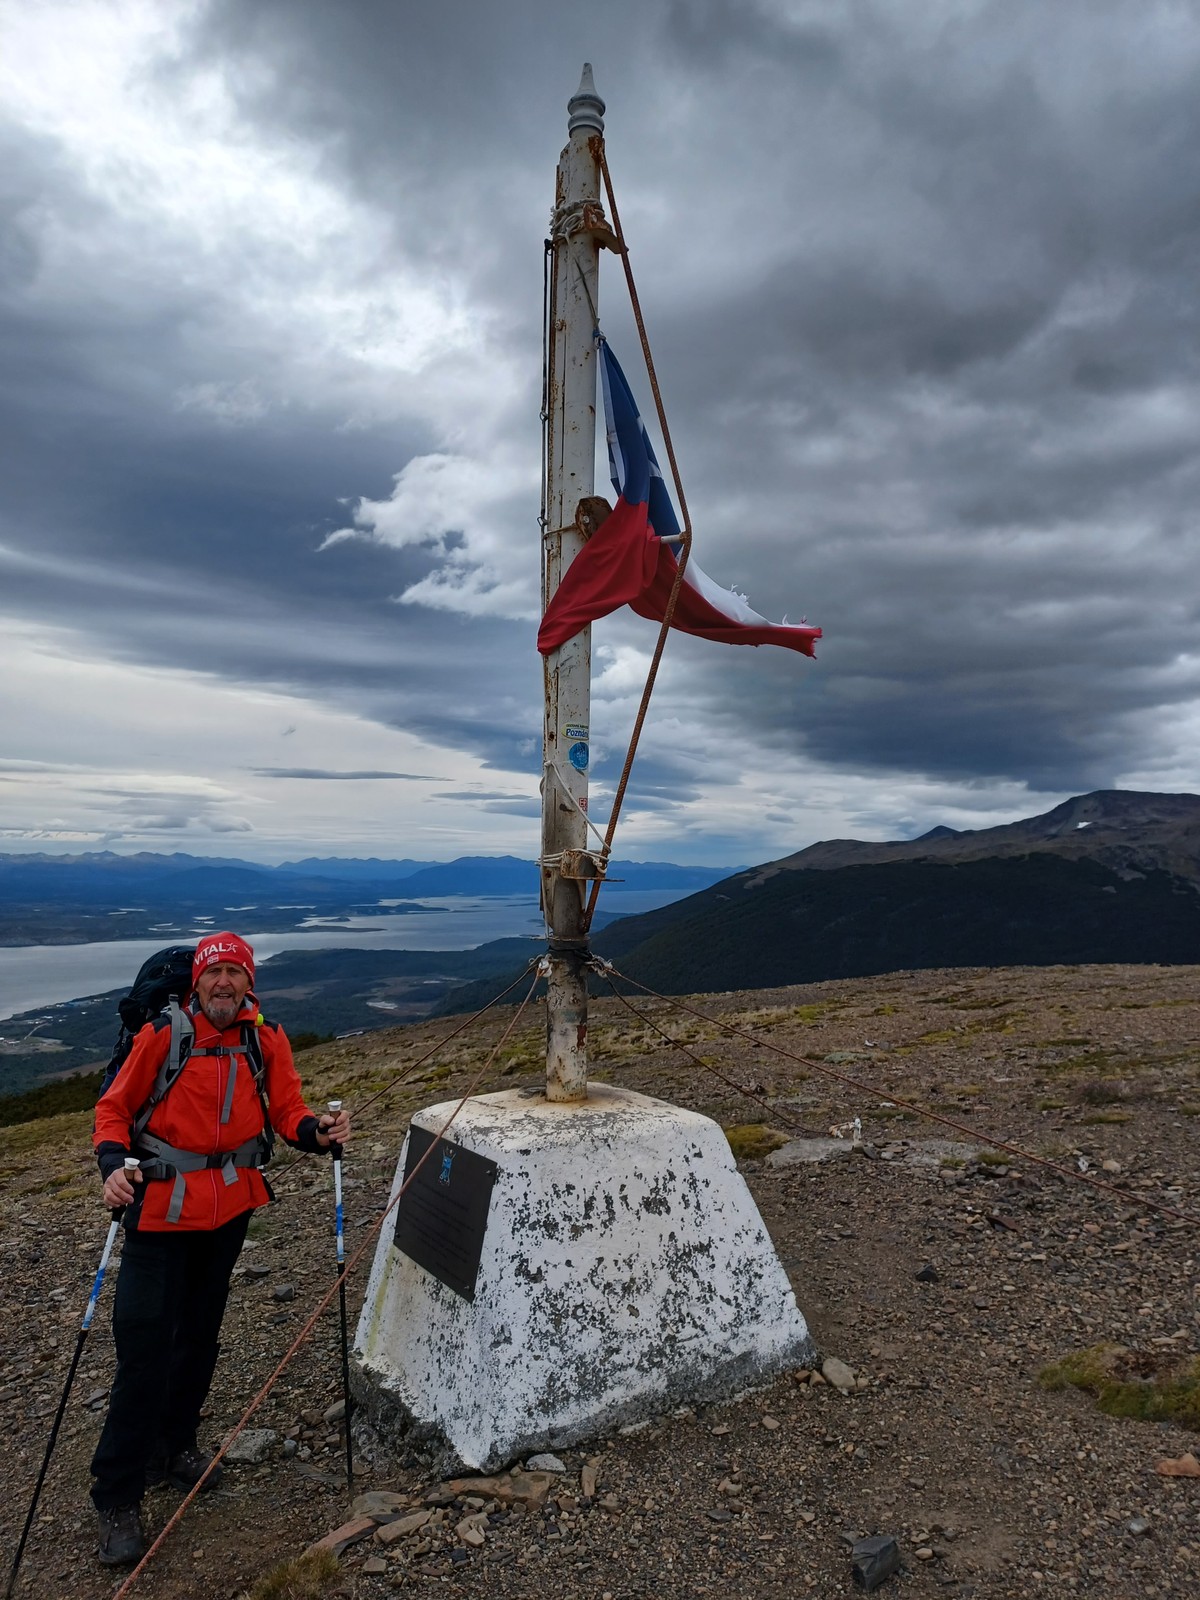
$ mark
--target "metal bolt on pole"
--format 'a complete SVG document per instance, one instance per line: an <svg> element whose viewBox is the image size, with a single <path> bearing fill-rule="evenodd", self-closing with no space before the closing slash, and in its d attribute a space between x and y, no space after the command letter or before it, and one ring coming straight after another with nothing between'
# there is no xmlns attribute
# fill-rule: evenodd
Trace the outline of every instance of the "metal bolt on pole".
<svg viewBox="0 0 1200 1600"><path fill-rule="evenodd" d="M596 329L599 249L607 230L600 204L600 153L604 108L587 64L569 105L568 142L559 160L551 228L552 263L547 347L543 553L543 612L585 539L576 519L580 502L593 495L596 411ZM590 627L584 629L544 659L544 739L541 894L550 935L547 1004L547 1098L561 1103L587 1098L587 934L583 903L588 881L564 874L564 856L586 850L587 832L591 647Z"/></svg>

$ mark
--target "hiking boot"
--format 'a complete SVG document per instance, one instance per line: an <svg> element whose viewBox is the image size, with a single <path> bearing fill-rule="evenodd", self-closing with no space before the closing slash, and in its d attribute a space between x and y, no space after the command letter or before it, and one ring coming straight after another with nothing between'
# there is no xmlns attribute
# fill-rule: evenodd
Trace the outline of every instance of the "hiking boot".
<svg viewBox="0 0 1200 1600"><path fill-rule="evenodd" d="M212 1456L192 1444L166 1460L164 1471L166 1480L176 1488L185 1491L192 1489L200 1480L208 1469ZM222 1468L218 1465L206 1480L200 1492L209 1492L217 1487L222 1477Z"/></svg>
<svg viewBox="0 0 1200 1600"><path fill-rule="evenodd" d="M146 1551L146 1542L139 1505L98 1509L100 1539L98 1554L100 1562L107 1566L131 1565L139 1561Z"/></svg>

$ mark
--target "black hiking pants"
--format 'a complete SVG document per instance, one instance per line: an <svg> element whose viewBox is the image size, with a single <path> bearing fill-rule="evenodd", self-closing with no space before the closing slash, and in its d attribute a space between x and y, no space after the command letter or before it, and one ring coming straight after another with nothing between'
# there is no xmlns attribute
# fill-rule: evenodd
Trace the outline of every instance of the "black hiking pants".
<svg viewBox="0 0 1200 1600"><path fill-rule="evenodd" d="M170 1457L195 1444L200 1411L209 1390L219 1351L218 1339L226 1305L231 1274L243 1244L251 1214L249 1210L214 1231L126 1232L114 1300L113 1329L118 1361L106 1421L91 1464L93 1501L98 1509L136 1504L144 1496L147 1462Z"/></svg>

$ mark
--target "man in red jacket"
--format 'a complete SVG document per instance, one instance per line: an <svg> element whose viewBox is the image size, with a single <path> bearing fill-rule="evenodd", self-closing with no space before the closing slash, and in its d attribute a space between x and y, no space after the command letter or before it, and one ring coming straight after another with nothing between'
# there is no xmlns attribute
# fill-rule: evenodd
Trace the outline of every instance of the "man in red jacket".
<svg viewBox="0 0 1200 1600"><path fill-rule="evenodd" d="M114 1082L96 1105L94 1139L108 1208L125 1207L125 1236L112 1316L118 1363L106 1420L92 1463L92 1498L100 1517L100 1561L108 1566L130 1564L146 1551L139 1507L147 1482L163 1477L181 1490L193 1487L212 1460L197 1444L198 1419L214 1373L231 1274L243 1243L252 1211L272 1198L261 1169L269 1155L272 1129L296 1148L316 1153L345 1143L350 1131L347 1113L314 1115L305 1104L286 1034L262 1018L253 992L254 958L252 948L235 933L223 932L202 939L193 960L191 1001L173 1027L165 1016L143 1028ZM165 1087L159 1071L171 1060L173 1036L190 1023L194 1036L178 1073ZM132 1153L142 1161L131 1182L123 1161ZM219 1467L204 1486L215 1488ZM148 1116L144 1108L160 1092Z"/></svg>

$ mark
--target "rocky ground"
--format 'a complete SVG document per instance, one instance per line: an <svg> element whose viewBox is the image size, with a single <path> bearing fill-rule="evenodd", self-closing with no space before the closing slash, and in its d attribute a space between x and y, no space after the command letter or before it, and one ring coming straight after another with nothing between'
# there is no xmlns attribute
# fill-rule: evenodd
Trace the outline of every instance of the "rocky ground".
<svg viewBox="0 0 1200 1600"><path fill-rule="evenodd" d="M1038 1372L1067 1353L1112 1340L1133 1349L1140 1374L1165 1376L1200 1355L1200 1240L1168 1210L1200 1215L1196 1144L1200 1104L1200 1010L1196 968L1099 968L926 972L695 1001L754 1037L733 1039L662 1002L635 1003L704 1061L761 1096L751 1103L608 999L592 1012L595 1074L699 1109L727 1126L760 1120L789 1140L860 1120L865 1150L814 1163L795 1145L742 1165L821 1351L853 1369L853 1390L790 1373L764 1392L673 1415L561 1456L562 1474L441 1485L414 1468L390 1477L359 1469L357 1514L346 1493L335 1407L340 1394L336 1301L253 1419L276 1435L261 1463L231 1464L218 1491L196 1502L132 1590L164 1599L240 1596L274 1566L360 1516L327 1593L364 1599L449 1586L466 1597L832 1596L852 1593L849 1546L859 1534L894 1534L905 1561L879 1594L1186 1596L1200 1584L1200 1478L1160 1476L1155 1463L1200 1451L1195 1428L1105 1416L1087 1394L1040 1387ZM8 1425L2 1540L7 1573L105 1232L83 1116L9 1128L0 1167L5 1315L0 1326L0 1392ZM279 1175L280 1204L257 1217L234 1287L208 1425L211 1443L230 1427L281 1356L333 1274L328 1166L305 1157ZM48 1600L109 1596L118 1580L95 1565L86 1475L112 1367L109 1285L78 1376L16 1594ZM434 1055L416 1084L363 1111L347 1162L349 1242L365 1242L384 1201L408 1113L463 1087L501 1031L491 1020ZM450 1030L447 1021L343 1041L300 1058L313 1102L340 1092L353 1109ZM531 1012L482 1088L538 1081L542 1019ZM988 1133L1124 1190L1108 1194L1001 1152L972 1153ZM161 1529L180 1497L160 1488L145 1502L150 1531ZM963 1125L965 1133L927 1123L896 1103L913 1099ZM857 1079L861 1089L828 1080L819 1068Z"/></svg>

